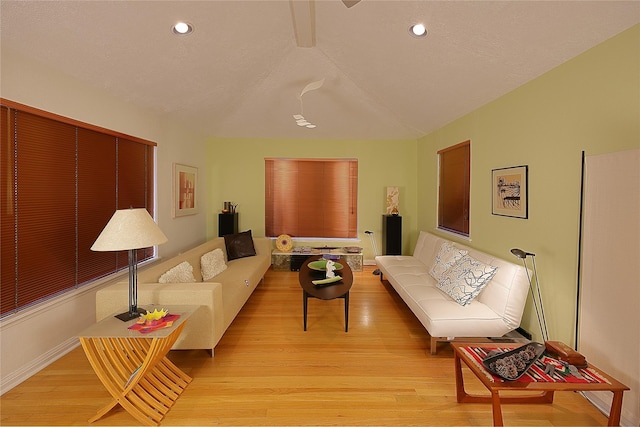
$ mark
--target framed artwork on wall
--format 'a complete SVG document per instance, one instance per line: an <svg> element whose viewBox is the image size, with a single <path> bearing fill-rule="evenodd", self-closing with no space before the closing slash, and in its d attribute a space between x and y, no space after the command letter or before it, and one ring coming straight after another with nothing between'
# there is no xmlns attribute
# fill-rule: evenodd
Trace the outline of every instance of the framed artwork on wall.
<svg viewBox="0 0 640 427"><path fill-rule="evenodd" d="M492 214L511 217L526 219L528 218L528 165L523 165L492 170Z"/></svg>
<svg viewBox="0 0 640 427"><path fill-rule="evenodd" d="M174 198L173 209L173 216L176 217L197 214L198 208L196 196L197 192L197 168L180 164L174 163L173 177L174 181L174 189L173 194Z"/></svg>

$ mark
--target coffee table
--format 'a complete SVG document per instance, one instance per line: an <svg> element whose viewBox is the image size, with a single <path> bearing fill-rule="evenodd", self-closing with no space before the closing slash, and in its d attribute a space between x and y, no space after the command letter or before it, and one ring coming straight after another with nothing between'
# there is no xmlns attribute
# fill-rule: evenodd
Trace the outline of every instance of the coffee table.
<svg viewBox="0 0 640 427"><path fill-rule="evenodd" d="M547 382L543 380L534 382L512 381L496 381L483 365L469 354L468 348L492 349L496 348L507 349L519 348L523 343L451 343L454 353L457 403L491 403L493 412L493 426L503 426L501 403L552 403L555 391L609 391L613 393L613 398L607 426L619 426L622 404L623 392L630 389L590 363L588 368L598 374L604 381L597 383ZM469 394L465 391L462 373L462 363L467 366L490 392L490 396ZM502 391L515 392L513 391L536 392L540 393L521 396L510 395L503 397L499 396Z"/></svg>
<svg viewBox="0 0 640 427"><path fill-rule="evenodd" d="M349 298L349 293L353 283L353 274L348 264L342 260L336 260L344 266L341 270L337 270L336 274L342 276L342 280L337 283L324 286L317 286L312 283L313 280L321 279L325 278L325 271L312 270L308 263L322 259L322 256L313 256L306 260L302 265L299 271L299 281L303 291L303 301L304 331L307 331L307 321L308 299L310 297L322 300L330 300L340 298L344 298L345 320L345 332L348 332Z"/></svg>
<svg viewBox="0 0 640 427"><path fill-rule="evenodd" d="M148 310L167 308L170 314L180 315L171 326L144 334L139 331L128 329L136 320L124 322L114 317L108 317L80 332L79 338L86 355L97 376L111 395L113 399L88 421L92 423L105 415L118 404L144 425L158 425L192 379L171 362L166 355L179 336L188 318L199 306L160 306L150 307L144 306Z"/></svg>

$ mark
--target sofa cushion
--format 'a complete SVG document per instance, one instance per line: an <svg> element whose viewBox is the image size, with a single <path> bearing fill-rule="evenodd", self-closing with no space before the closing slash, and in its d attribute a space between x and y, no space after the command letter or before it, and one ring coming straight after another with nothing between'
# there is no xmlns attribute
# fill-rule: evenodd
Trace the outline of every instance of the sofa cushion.
<svg viewBox="0 0 640 427"><path fill-rule="evenodd" d="M429 273L436 281L440 282L443 278L445 272L459 260L468 253L466 250L461 250L454 247L452 243L445 241L441 244L438 254L435 257Z"/></svg>
<svg viewBox="0 0 640 427"><path fill-rule="evenodd" d="M230 261L235 259L257 255L256 253L253 241L251 229L247 231L235 234L228 234L224 236L227 255L227 259Z"/></svg>
<svg viewBox="0 0 640 427"><path fill-rule="evenodd" d="M203 255L202 256L200 261L201 265L201 270L202 276L204 281L211 279L219 274L227 268L224 258L224 254L220 248L217 248Z"/></svg>
<svg viewBox="0 0 640 427"><path fill-rule="evenodd" d="M188 261L184 261L169 270L160 276L158 280L159 283L190 283L197 282L193 274L193 267Z"/></svg>
<svg viewBox="0 0 640 427"><path fill-rule="evenodd" d="M459 304L465 306L472 302L476 297L489 282L496 272L498 268L493 266L487 265L466 254L448 269L443 275L437 286Z"/></svg>

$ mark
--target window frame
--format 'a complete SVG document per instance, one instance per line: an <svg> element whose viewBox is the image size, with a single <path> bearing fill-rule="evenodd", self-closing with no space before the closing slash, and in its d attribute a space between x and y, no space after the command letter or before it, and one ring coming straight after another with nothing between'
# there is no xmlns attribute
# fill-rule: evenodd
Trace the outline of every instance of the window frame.
<svg viewBox="0 0 640 427"><path fill-rule="evenodd" d="M2 262L2 295L0 319L21 312L27 308L93 283L128 266L127 251L98 253L90 250L90 246L116 209L126 208L132 203L145 208L153 215L155 203L154 187L156 143L82 122L8 100L0 98L3 129L2 140ZM37 251L29 249L39 242L39 238L31 238L31 247L24 240L29 233L25 217L49 237L42 237L43 243ZM138 259L147 260L156 256L155 247L138 250ZM66 225L62 232L64 242L50 236L63 220ZM113 199L97 204L95 200L104 198L105 194ZM34 275L35 266L42 269L45 273ZM59 137L55 129L62 129L66 136ZM57 179L63 179L65 184L56 186ZM57 218L50 218L52 213L56 214L61 211ZM65 157L62 162L58 163L59 156ZM91 205L102 205L97 210ZM32 173L24 174L30 168Z"/></svg>

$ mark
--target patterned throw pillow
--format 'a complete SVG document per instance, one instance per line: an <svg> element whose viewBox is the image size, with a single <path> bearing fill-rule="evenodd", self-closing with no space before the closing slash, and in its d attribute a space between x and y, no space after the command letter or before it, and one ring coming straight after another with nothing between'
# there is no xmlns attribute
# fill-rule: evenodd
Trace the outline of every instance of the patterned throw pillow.
<svg viewBox="0 0 640 427"><path fill-rule="evenodd" d="M217 248L212 251L202 255L201 260L201 270L204 281L208 280L216 276L228 268L224 259L224 254L220 248Z"/></svg>
<svg viewBox="0 0 640 427"><path fill-rule="evenodd" d="M470 304L495 275L498 267L487 265L475 259L468 255L465 255L448 270L444 274L437 287L447 294L458 303L463 306Z"/></svg>
<svg viewBox="0 0 640 427"><path fill-rule="evenodd" d="M436 281L440 282L445 272L455 263L468 253L466 250L460 250L454 247L452 243L447 241L443 242L431 268L429 273Z"/></svg>
<svg viewBox="0 0 640 427"><path fill-rule="evenodd" d="M193 274L193 268L189 262L185 261L172 268L165 273L159 278L158 283L190 283L197 282Z"/></svg>

